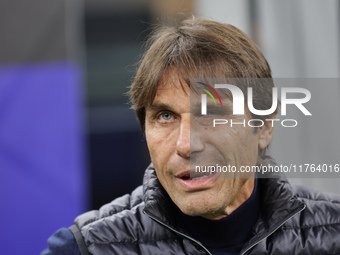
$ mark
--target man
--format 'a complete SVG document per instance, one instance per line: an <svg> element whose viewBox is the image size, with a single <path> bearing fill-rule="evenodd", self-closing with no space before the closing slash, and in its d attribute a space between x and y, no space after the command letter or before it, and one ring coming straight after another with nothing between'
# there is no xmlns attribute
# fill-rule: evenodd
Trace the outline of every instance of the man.
<svg viewBox="0 0 340 255"><path fill-rule="evenodd" d="M271 93L273 86L270 67L260 51L246 35L233 26L206 20L193 18L183 21L179 27L164 27L156 30L149 40L149 47L142 60L130 90L130 98L145 135L152 162L145 172L143 184L130 194L116 199L98 210L86 213L76 218L74 225L67 229L62 229L49 239L49 248L41 254L327 254L340 254L340 198L333 196L309 191L303 188L293 190L284 176L278 174L263 179L251 174L229 171L225 173L215 171L196 171L197 167L208 168L216 165L233 167L237 169L248 166L275 164L265 153L273 134L272 122L264 120L262 126L239 125L253 119L261 120L275 118L276 110L268 116L254 116L246 106L243 115L233 115L233 101L229 92L216 92L221 104L219 108L212 94L204 111L201 101L202 95L214 88L208 84L212 81L225 81L233 84L246 94L251 82L254 87L253 98L254 108L264 110L272 107ZM227 119L235 125L212 125L214 119ZM261 78L264 82L255 82Z"/></svg>

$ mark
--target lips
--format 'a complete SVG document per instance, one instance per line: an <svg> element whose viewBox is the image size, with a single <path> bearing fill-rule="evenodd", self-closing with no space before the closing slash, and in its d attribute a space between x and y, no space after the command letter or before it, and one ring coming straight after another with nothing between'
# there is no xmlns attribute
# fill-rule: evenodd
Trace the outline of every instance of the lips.
<svg viewBox="0 0 340 255"><path fill-rule="evenodd" d="M184 189L189 191L208 188L217 180L216 176L218 176L216 172L212 173L208 172L207 172L185 171L175 176L179 182L184 188Z"/></svg>
<svg viewBox="0 0 340 255"><path fill-rule="evenodd" d="M215 173L207 172L201 172L191 171L187 171L175 176L178 178L185 180L194 180L207 178L212 176Z"/></svg>

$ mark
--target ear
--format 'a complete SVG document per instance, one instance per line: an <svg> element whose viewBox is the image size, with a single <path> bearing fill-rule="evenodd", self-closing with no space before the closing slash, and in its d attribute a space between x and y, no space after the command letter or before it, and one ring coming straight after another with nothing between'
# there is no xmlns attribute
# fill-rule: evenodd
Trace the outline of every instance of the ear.
<svg viewBox="0 0 340 255"><path fill-rule="evenodd" d="M259 135L258 145L260 149L264 149L270 144L273 135L275 122L276 115L277 114L273 115L265 121L264 120L264 125L260 128L258 129Z"/></svg>

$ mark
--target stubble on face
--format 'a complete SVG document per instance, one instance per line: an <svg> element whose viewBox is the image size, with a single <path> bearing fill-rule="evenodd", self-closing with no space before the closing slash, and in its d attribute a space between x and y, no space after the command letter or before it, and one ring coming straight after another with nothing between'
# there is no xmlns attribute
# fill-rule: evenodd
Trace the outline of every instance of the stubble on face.
<svg viewBox="0 0 340 255"><path fill-rule="evenodd" d="M253 190L254 184L254 178L243 179L239 178L217 178L198 188L184 185L189 182L178 177L183 173L190 170L195 159L202 159L195 164L212 164L218 162L222 164L256 164L257 152L256 135L251 129L239 131L234 130L216 129L212 132L206 132L207 128L197 124L190 111L190 88L184 81L179 82L177 73L174 69L172 72L167 72L167 77L162 77L153 103L146 110L145 134L151 158L154 165L158 179L172 200L184 214L195 216L200 216L210 219L219 219L228 215L249 198Z"/></svg>

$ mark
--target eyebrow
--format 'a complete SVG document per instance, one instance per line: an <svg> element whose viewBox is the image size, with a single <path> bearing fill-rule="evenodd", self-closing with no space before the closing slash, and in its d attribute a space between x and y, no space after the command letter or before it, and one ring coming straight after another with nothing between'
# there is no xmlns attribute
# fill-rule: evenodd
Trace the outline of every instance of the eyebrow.
<svg viewBox="0 0 340 255"><path fill-rule="evenodd" d="M200 103L196 103L194 104L193 104L190 106L192 110L193 109L201 109L201 107L202 107ZM209 107L215 107L216 105L213 103L208 102L207 105L207 107L211 108ZM217 106L220 107L218 104Z"/></svg>
<svg viewBox="0 0 340 255"><path fill-rule="evenodd" d="M172 106L162 103L157 103L150 105L146 110L156 111L163 110L167 110L175 112L175 110Z"/></svg>
<svg viewBox="0 0 340 255"><path fill-rule="evenodd" d="M154 112L164 110L175 112L177 111L171 106L167 104L163 103L154 103L145 109ZM200 103L196 103L191 106L191 110L195 111L202 108ZM212 103L209 103L208 102L207 107L213 107L216 106ZM222 109L226 110L226 108L224 106ZM227 109L229 108L228 106Z"/></svg>

